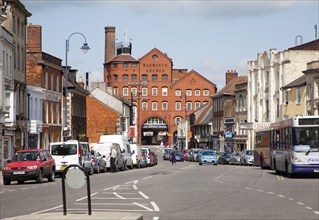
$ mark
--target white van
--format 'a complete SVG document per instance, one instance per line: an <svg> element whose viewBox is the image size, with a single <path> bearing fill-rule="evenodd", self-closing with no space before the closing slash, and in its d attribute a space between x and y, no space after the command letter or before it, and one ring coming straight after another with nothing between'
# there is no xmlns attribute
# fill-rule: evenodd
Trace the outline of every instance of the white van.
<svg viewBox="0 0 319 220"><path fill-rule="evenodd" d="M146 165L143 160L142 155L141 146L137 144L130 144L131 149L132 153L132 156L133 166L139 168L146 166Z"/></svg>
<svg viewBox="0 0 319 220"><path fill-rule="evenodd" d="M104 160L106 161L106 165L107 169L109 169L111 168L110 159L110 154L111 148L112 146L116 148L117 154L115 162L117 170L124 170L124 162L121 150L120 145L116 143L106 142L102 143L92 143L88 146L90 146L90 150L94 150L98 152L102 155Z"/></svg>
<svg viewBox="0 0 319 220"><path fill-rule="evenodd" d="M93 173L93 168L91 164L89 146L87 142L80 142L76 140L69 140L65 142L54 142L50 143L49 148L49 150L51 154L55 160L56 165L56 169L55 173L57 174L61 174L65 168L69 165L74 164L76 164L82 167L83 167L83 169L91 174Z"/></svg>
<svg viewBox="0 0 319 220"><path fill-rule="evenodd" d="M125 169L128 167L131 169L133 168L132 153L129 142L127 137L123 135L102 135L101 134L99 143L103 143L108 142L117 143L120 145L124 159Z"/></svg>

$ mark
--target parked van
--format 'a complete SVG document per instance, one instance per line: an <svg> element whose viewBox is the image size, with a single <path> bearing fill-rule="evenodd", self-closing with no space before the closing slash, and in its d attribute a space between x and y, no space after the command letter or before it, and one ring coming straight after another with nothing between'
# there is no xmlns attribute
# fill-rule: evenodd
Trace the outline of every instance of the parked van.
<svg viewBox="0 0 319 220"><path fill-rule="evenodd" d="M145 164L143 159L142 156L141 146L137 144L130 144L131 149L132 153L132 156L133 166L139 168L146 166L146 164Z"/></svg>
<svg viewBox="0 0 319 220"><path fill-rule="evenodd" d="M128 166L131 170L133 167L132 153L129 142L127 137L123 135L102 135L101 134L99 143L103 143L108 142L117 143L120 145L122 152L122 153L124 160L124 164L126 170Z"/></svg>
<svg viewBox="0 0 319 220"><path fill-rule="evenodd" d="M50 143L49 148L49 150L53 158L55 159L56 167L55 173L57 174L61 174L65 168L69 165L74 164L76 164L82 167L87 173L88 171L90 175L91 174L93 173L93 168L91 164L89 146L87 142L80 142L76 140L69 140L65 142L54 142Z"/></svg>
<svg viewBox="0 0 319 220"><path fill-rule="evenodd" d="M94 150L98 152L102 155L104 160L106 161L106 165L107 169L109 169L111 168L110 159L110 153L112 145L115 148L117 152L116 161L115 159L116 169L119 170L124 170L124 160L123 158L121 149L119 144L115 143L107 142L103 143L92 143L89 145L91 150Z"/></svg>

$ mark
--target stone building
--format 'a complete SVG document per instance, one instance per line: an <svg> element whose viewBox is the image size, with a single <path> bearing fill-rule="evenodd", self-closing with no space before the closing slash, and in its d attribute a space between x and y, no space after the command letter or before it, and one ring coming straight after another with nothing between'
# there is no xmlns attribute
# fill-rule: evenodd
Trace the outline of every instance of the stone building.
<svg viewBox="0 0 319 220"><path fill-rule="evenodd" d="M305 99L306 103L306 111L307 115L319 115L319 60L307 63L307 69L302 72L306 75L306 95Z"/></svg>

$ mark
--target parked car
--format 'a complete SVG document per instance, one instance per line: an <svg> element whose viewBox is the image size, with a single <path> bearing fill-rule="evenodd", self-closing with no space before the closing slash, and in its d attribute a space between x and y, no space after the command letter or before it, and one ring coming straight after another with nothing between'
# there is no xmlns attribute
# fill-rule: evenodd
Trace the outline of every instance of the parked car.
<svg viewBox="0 0 319 220"><path fill-rule="evenodd" d="M157 155L154 153L156 152L154 152L149 149L150 162L150 166L154 166L157 165Z"/></svg>
<svg viewBox="0 0 319 220"><path fill-rule="evenodd" d="M132 153L132 156L133 166L137 168L140 168L144 166L144 164L142 156L141 146L138 144L130 144L131 149Z"/></svg>
<svg viewBox="0 0 319 220"><path fill-rule="evenodd" d="M218 159L215 151L211 150L203 150L200 155L198 159L199 159L199 165L201 165L205 164L210 163L217 166L218 162Z"/></svg>
<svg viewBox="0 0 319 220"><path fill-rule="evenodd" d="M230 154L231 153L226 152L222 152L218 159L218 163L221 164L229 164Z"/></svg>
<svg viewBox="0 0 319 220"><path fill-rule="evenodd" d="M150 152L149 148L145 147L143 147L142 149L141 147L142 154L144 157L145 163L146 161L146 166L150 166L151 165Z"/></svg>
<svg viewBox="0 0 319 220"><path fill-rule="evenodd" d="M189 155L189 161L196 161L198 153L203 149L200 148L192 148L191 150L190 148Z"/></svg>
<svg viewBox="0 0 319 220"><path fill-rule="evenodd" d="M12 160L8 160L6 165L4 167L2 172L3 176L3 181L4 185L10 185L11 181L16 181L20 184L28 180L34 180L38 183L43 183L43 178L47 178L49 182L55 181L55 170L56 168L55 161L52 156L47 150L41 149L31 149L29 150L23 150L17 151Z"/></svg>
<svg viewBox="0 0 319 220"><path fill-rule="evenodd" d="M234 152L230 155L229 164L232 165L240 165L240 158L242 154L242 152Z"/></svg>
<svg viewBox="0 0 319 220"><path fill-rule="evenodd" d="M195 162L199 162L200 157L203 150L204 149L200 149L197 154L195 158Z"/></svg>
<svg viewBox="0 0 319 220"><path fill-rule="evenodd" d="M170 160L172 148L165 148L163 152L163 160Z"/></svg>
<svg viewBox="0 0 319 220"><path fill-rule="evenodd" d="M245 150L241 156L240 159L240 165L253 165L254 163L254 151L252 150Z"/></svg>
<svg viewBox="0 0 319 220"><path fill-rule="evenodd" d="M95 173L99 173L100 171L105 172L107 171L107 167L106 162L103 158L105 158L105 156L103 156L98 152L94 150L91 150L90 153L91 165L92 163L93 170Z"/></svg>
<svg viewBox="0 0 319 220"><path fill-rule="evenodd" d="M182 152L176 151L174 151L175 159L176 162L181 161L179 162L184 162L184 158ZM170 156L170 161L172 161L172 159Z"/></svg>

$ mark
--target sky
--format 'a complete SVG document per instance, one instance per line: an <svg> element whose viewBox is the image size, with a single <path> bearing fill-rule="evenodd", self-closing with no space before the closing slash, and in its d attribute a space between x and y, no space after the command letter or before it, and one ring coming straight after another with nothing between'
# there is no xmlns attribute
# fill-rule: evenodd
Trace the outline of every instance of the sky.
<svg viewBox="0 0 319 220"><path fill-rule="evenodd" d="M258 59L256 54L266 52L273 48L282 51L299 44L312 41L319 37L316 33L315 24L319 29L319 0L202 0L142 0L138 1L128 0L21 0L32 16L27 19L29 23L42 26L42 50L63 60L65 66L66 50L66 41L69 37L70 47L68 54L68 65L78 70L78 77L82 75L85 80L85 73L90 71L90 81L103 81L103 74L105 30L105 26L115 26L117 42L124 40L125 31L132 44L132 56L137 59L142 57L155 47L167 55L173 62L173 68L194 70L216 85L219 91L225 86L225 73L229 70L236 70L239 75L247 75L247 62ZM85 39L79 34L71 35L75 32L79 32L84 35L91 50L85 55L80 49ZM299 34L302 38L296 38Z"/></svg>

